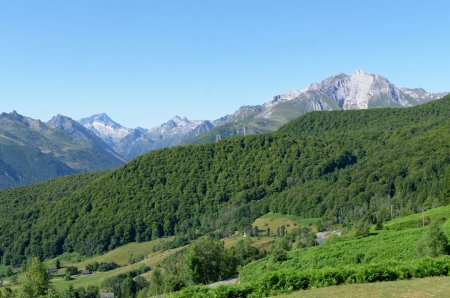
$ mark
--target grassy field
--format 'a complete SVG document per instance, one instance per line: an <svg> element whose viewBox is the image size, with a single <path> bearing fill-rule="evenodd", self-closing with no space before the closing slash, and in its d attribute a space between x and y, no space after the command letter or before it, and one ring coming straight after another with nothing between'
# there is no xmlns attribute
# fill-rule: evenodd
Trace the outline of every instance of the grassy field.
<svg viewBox="0 0 450 298"><path fill-rule="evenodd" d="M77 254L68 254L58 257L63 267L70 266L75 266L80 269L84 269L89 263L98 262L114 262L121 266L128 265L128 261L130 257L147 256L153 253L155 246L171 240L173 238L165 238L152 241L145 242L139 243L130 243L113 250L105 254L89 258L83 257ZM56 258L55 259L47 260L44 264L49 268L54 268L55 264Z"/></svg>
<svg viewBox="0 0 450 298"><path fill-rule="evenodd" d="M286 215L275 213L269 213L259 218L254 221L253 226L258 228L261 231L266 231L269 227L272 234L276 234L278 228L284 225L289 232L298 227L303 226L308 226L312 225L314 229L320 222L320 218L304 218L292 215Z"/></svg>
<svg viewBox="0 0 450 298"><path fill-rule="evenodd" d="M56 278L52 280L52 282L57 290L59 291L67 288L71 285L75 287L86 287L92 285L100 286L103 281L108 278L121 274L125 274L130 271L135 270L144 265L150 266L152 268L159 264L162 260L180 250L182 248L177 248L160 252L152 253L143 260L134 264L121 267L115 269L107 272L98 272L88 276L76 276L72 281L66 281L61 278Z"/></svg>
<svg viewBox="0 0 450 298"><path fill-rule="evenodd" d="M69 254L65 254L59 257L62 267L51 281L57 290L63 290L67 288L71 285L75 287L86 287L90 285L100 286L105 279L135 270L145 265L151 268L155 267L163 260L182 248L173 249L160 252L153 252L156 246L168 241L172 240L172 238L166 238L153 241L138 243L130 243L120 247L105 254L88 258L79 255L75 253ZM70 266L75 266L79 269L82 270L89 264L95 262L114 262L121 266L111 271L103 272L97 272L91 275L85 276L73 276L73 280L66 282L63 278L65 271L65 267ZM56 259L46 260L44 263L47 268L54 268L56 260ZM138 257L139 255L145 259L130 265L128 261L131 257Z"/></svg>
<svg viewBox="0 0 450 298"><path fill-rule="evenodd" d="M323 297L332 298L357 298L361 297L370 298L392 297L405 298L440 297L445 298L450 296L450 277L435 277L429 278L408 280L366 284L357 284L337 286L300 291L285 295L275 296L281 298L298 298L296 297L315 298Z"/></svg>

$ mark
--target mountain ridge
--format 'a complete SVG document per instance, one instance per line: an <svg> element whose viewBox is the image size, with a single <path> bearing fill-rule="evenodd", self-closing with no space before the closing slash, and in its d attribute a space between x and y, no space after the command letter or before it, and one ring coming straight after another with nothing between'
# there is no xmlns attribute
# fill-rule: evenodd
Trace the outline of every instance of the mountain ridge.
<svg viewBox="0 0 450 298"><path fill-rule="evenodd" d="M349 75L342 73L311 84L307 88L294 90L275 96L263 104L254 106L243 106L234 113L218 119L216 128L188 142L194 144L202 144L216 140L237 135L264 133L273 131L290 121L308 112L315 111L344 110L392 107L407 107L417 105L446 96L449 92L435 93L430 93L421 88L398 88L386 78L376 73L368 73L358 70Z"/></svg>
<svg viewBox="0 0 450 298"><path fill-rule="evenodd" d="M447 93L430 93L421 88L398 88L383 76L358 70L349 75L343 73L329 77L317 83L310 84L307 88L294 90L273 97L261 105L249 106L242 106L234 113L215 120L191 120L177 115L158 126L149 129L143 128L128 128L114 121L106 113L96 114L76 121L66 116L58 115L45 122L20 115L16 112L0 114L0 119L3 123L0 133L4 153L0 157L0 169L5 169L0 177L0 188L22 185L58 176L87 171L108 169L116 167L147 152L167 147L189 144L202 144L224 139L238 135L249 135L273 132L288 122L311 111L349 110L388 107L405 107L418 105L441 97ZM13 151L22 152L21 158L28 161L12 165L16 162ZM42 176L38 169L44 166L53 170ZM32 162L36 159L40 159L44 164Z"/></svg>
<svg viewBox="0 0 450 298"><path fill-rule="evenodd" d="M317 112L310 113L295 120L279 131L269 134L237 137L204 145L175 147L151 152L133 160L118 169L102 173L94 177L90 174L68 177L42 184L0 192L0 217L2 221L0 237L1 262L8 264L19 264L30 255L50 258L65 252L76 251L87 256L101 253L132 241L143 241L173 235L194 239L203 234L213 233L218 237L232 234L238 229L245 229L258 217L269 212L291 214L308 218L322 217L324 225L343 224L364 220L374 223L382 214L388 214L392 204L400 214L414 213L423 206L440 206L448 203L450 191L450 158L448 152L450 129L450 95L440 100L410 108Z"/></svg>
<svg viewBox="0 0 450 298"><path fill-rule="evenodd" d="M0 172L0 188L19 186L66 175L70 175L81 172L111 169L123 164L124 160L114 152L110 150L109 146L96 136L92 132L68 117L57 115L46 123L32 118L23 116L15 111L11 113L0 113L0 167L5 170Z"/></svg>

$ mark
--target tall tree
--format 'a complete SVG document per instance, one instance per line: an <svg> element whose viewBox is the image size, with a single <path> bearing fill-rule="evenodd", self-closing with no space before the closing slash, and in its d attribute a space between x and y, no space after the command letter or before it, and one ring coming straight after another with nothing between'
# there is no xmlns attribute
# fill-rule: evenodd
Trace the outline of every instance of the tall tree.
<svg viewBox="0 0 450 298"><path fill-rule="evenodd" d="M435 257L445 254L449 252L448 238L446 236L440 228L437 223L432 223L427 233L425 238L419 243L418 250L419 255Z"/></svg>
<svg viewBox="0 0 450 298"><path fill-rule="evenodd" d="M44 266L41 261L37 258L33 258L30 264L20 280L22 285L19 293L19 297L28 298L36 298L47 295L50 291L51 287L51 284L49 276Z"/></svg>
<svg viewBox="0 0 450 298"><path fill-rule="evenodd" d="M223 242L214 239L210 237L203 237L192 243L187 254L186 259L188 266L192 273L193 281L196 283L201 283L205 284L216 281L223 277L224 273L224 268L226 268L226 257Z"/></svg>

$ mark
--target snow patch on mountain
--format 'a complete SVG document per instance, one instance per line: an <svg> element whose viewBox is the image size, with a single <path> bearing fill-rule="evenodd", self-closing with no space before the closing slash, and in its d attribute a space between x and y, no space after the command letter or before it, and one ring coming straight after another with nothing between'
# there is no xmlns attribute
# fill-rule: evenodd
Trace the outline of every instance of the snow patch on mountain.
<svg viewBox="0 0 450 298"><path fill-rule="evenodd" d="M198 120L190 120L185 117L176 116L159 126L150 129L138 128L133 129L124 127L113 120L105 114L98 114L78 121L85 127L90 130L112 147L115 151L126 159L130 159L153 150L177 145L183 142L187 137L192 138L213 128L215 126L208 121Z"/></svg>
<svg viewBox="0 0 450 298"><path fill-rule="evenodd" d="M104 114L100 114L94 115L90 117L81 119L79 121L83 126L92 131L106 142L111 145L116 143L131 133L133 129L126 128L112 120L109 116L103 113Z"/></svg>

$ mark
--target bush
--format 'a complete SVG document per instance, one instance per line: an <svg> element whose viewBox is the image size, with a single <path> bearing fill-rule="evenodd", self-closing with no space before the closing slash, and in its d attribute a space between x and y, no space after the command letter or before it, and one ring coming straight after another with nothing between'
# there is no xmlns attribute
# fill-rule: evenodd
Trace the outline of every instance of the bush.
<svg viewBox="0 0 450 298"><path fill-rule="evenodd" d="M447 254L449 253L448 240L446 236L439 227L436 223L432 223L424 239L418 244L417 251L419 256L424 256L437 257L441 255Z"/></svg>
<svg viewBox="0 0 450 298"><path fill-rule="evenodd" d="M281 239L276 241L272 248L271 253L271 257L274 262L282 262L287 260L288 258L288 254L287 254L291 249L291 244L288 238L285 237Z"/></svg>
<svg viewBox="0 0 450 298"><path fill-rule="evenodd" d="M211 296L217 298L244 298L248 297L253 293L254 289L252 286L244 285L227 285L225 286L221 286L210 291Z"/></svg>
<svg viewBox="0 0 450 298"><path fill-rule="evenodd" d="M170 297L175 298L189 298L194 297L203 298L210 297L208 291L209 293L209 289L205 286L190 286L177 293L172 294Z"/></svg>
<svg viewBox="0 0 450 298"><path fill-rule="evenodd" d="M66 267L66 275L75 275L79 274L79 271L77 267L73 266L70 266Z"/></svg>
<svg viewBox="0 0 450 298"><path fill-rule="evenodd" d="M109 263L101 262L93 262L95 263L91 263L86 266L86 270L88 270L92 272L104 272L109 271L115 269L119 267L119 265L113 262L107 262Z"/></svg>

